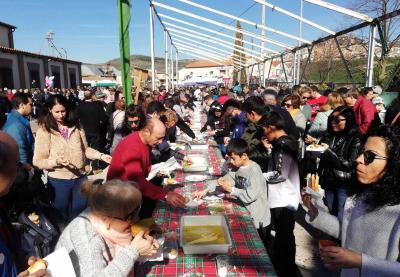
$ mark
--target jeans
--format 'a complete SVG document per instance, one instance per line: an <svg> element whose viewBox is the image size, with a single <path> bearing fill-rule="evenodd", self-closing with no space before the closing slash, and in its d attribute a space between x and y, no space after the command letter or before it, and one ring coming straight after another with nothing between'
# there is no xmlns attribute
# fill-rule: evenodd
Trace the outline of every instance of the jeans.
<svg viewBox="0 0 400 277"><path fill-rule="evenodd" d="M325 196L327 204L328 207L331 214L336 216L343 213L344 206L346 199L348 191L347 188L341 187L330 187L325 190Z"/></svg>
<svg viewBox="0 0 400 277"><path fill-rule="evenodd" d="M86 177L82 177L74 179L60 179L56 178L48 177L48 181L54 188L55 192L54 205L56 209L60 211L67 221L70 221L86 208L87 204L87 200L80 192L81 185L86 179Z"/></svg>
<svg viewBox="0 0 400 277"><path fill-rule="evenodd" d="M297 268L295 261L296 247L294 233L293 234L295 223L295 211L293 211L283 207L277 208L271 208L270 211L271 211L272 223L275 229L274 256L274 265L277 272L278 276L291 277L296 276Z"/></svg>

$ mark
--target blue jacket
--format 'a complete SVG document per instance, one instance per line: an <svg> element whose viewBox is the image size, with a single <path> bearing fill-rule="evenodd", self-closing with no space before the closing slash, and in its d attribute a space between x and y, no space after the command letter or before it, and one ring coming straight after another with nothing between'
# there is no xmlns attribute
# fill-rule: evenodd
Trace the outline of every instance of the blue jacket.
<svg viewBox="0 0 400 277"><path fill-rule="evenodd" d="M241 138L247 126L247 122L246 113L242 111L237 117L232 118L232 129L233 135L232 133L232 138Z"/></svg>
<svg viewBox="0 0 400 277"><path fill-rule="evenodd" d="M8 115L7 120L2 130L7 133L15 139L18 145L19 149L19 158L21 163L27 163L32 164L34 145L34 138L30 126L29 120L13 109Z"/></svg>

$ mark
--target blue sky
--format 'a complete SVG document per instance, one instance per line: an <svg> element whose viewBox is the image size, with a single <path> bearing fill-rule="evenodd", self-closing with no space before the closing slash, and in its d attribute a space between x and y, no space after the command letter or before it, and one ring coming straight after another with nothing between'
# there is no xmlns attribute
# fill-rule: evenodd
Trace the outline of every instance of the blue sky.
<svg viewBox="0 0 400 277"><path fill-rule="evenodd" d="M85 62L97 63L106 61L119 56L117 5L117 0L0 0L0 20L18 27L14 34L15 48L45 54L51 54L51 50L47 47L45 36L50 29L55 33L55 43L57 47L66 49L68 58ZM132 0L133 5L130 32L131 54L137 54L150 55L149 22L149 0ZM351 18L305 2L304 17L333 30L340 30L355 23ZM239 15L256 2L252 0L192 0L192 1L235 15ZM298 35L298 25L297 21L267 8L267 26ZM209 13L176 0L157 0L160 2L228 24L233 20ZM158 11L205 27L217 30L234 36L234 32L225 30L163 9L157 7ZM155 29L155 42L156 56L162 57L164 49L163 34L160 24L156 20ZM300 0L268 0L272 3L298 14L300 10ZM261 22L261 5L257 3L244 14L243 18L253 21ZM304 25L303 37L309 40L313 40L326 34L309 26ZM292 45L297 43L293 40L267 32L267 37ZM349 7L349 0L329 0L332 3ZM243 24L242 28L257 33L261 32L253 27ZM210 41L205 42L201 41L197 43L213 45ZM271 48L279 50L280 49L271 45L265 45ZM191 58L188 56L181 56L181 58ZM249 36L244 39L251 41ZM260 43L255 39L253 43Z"/></svg>

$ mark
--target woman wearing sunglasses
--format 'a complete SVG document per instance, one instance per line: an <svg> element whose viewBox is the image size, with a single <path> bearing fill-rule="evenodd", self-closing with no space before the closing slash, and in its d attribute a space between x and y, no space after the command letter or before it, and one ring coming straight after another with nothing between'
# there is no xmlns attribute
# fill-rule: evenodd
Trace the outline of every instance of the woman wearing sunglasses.
<svg viewBox="0 0 400 277"><path fill-rule="evenodd" d="M327 133L324 138L319 141L325 150L320 159L318 170L320 177L320 184L325 190L325 194L327 205L331 214L336 215L342 211L347 195L352 187L355 171L354 164L361 146L361 142L354 114L351 108L344 106L340 106L334 110L328 118L328 128Z"/></svg>
<svg viewBox="0 0 400 277"><path fill-rule="evenodd" d="M384 126L372 131L367 140L356 161L356 175L359 185L363 189L346 199L344 210L338 217L333 216L316 207L312 204L310 196L303 196L303 202L309 211L306 219L311 225L336 238L341 240L341 247L331 246L320 248L320 254L323 261L331 269L341 269L341 276L377 276L381 277L400 276L399 250L400 240L400 188L399 184L400 172L400 144L399 135L389 128Z"/></svg>
<svg viewBox="0 0 400 277"><path fill-rule="evenodd" d="M300 134L303 134L306 128L306 125L307 121L305 115L301 112L300 108L301 100L300 102L300 97L296 94L292 94L285 96L283 100L281 105L283 109L285 109L289 112L293 119L298 130L299 130Z"/></svg>
<svg viewBox="0 0 400 277"><path fill-rule="evenodd" d="M118 180L112 180L103 184L97 181L93 182L86 182L82 187L81 191L88 199L89 207L68 225L61 235L56 247L59 248L65 247L71 258L75 270L76 276L112 276L119 277L133 276L133 266L139 256L146 256L154 254L159 246L156 240L149 236L144 236L143 231L133 238L131 234L131 225L137 221L142 201L142 195L140 191L133 182L125 182Z"/></svg>

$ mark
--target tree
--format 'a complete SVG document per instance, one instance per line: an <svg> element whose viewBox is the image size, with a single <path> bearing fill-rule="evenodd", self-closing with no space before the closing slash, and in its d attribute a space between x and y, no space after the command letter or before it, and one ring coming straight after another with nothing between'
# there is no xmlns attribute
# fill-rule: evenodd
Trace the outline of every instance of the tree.
<svg viewBox="0 0 400 277"><path fill-rule="evenodd" d="M237 31L236 34L235 44L235 48L233 52L233 58L234 56L233 62L234 66L239 68L243 67L241 65L246 63L246 57L242 50L241 52L237 51L243 49L243 33ZM247 69L243 68L240 70L234 70L233 79L234 83L237 81L242 84L243 84L247 82L247 77L246 70ZM238 20L236 23L236 29L238 30L242 30L241 24Z"/></svg>
<svg viewBox="0 0 400 277"><path fill-rule="evenodd" d="M393 17L393 18L386 20L380 22L382 30L382 38L387 47L388 52L383 51L379 51L377 54L377 64L375 74L375 79L377 84L383 85L389 77L390 73L388 69L389 63L388 54L399 42L400 36L399 31L399 27L400 17ZM369 14L370 16L377 17L399 9L400 7L400 0L353 0L350 7L361 12ZM378 42L382 42L379 40L378 38ZM379 34L377 36L379 39Z"/></svg>

